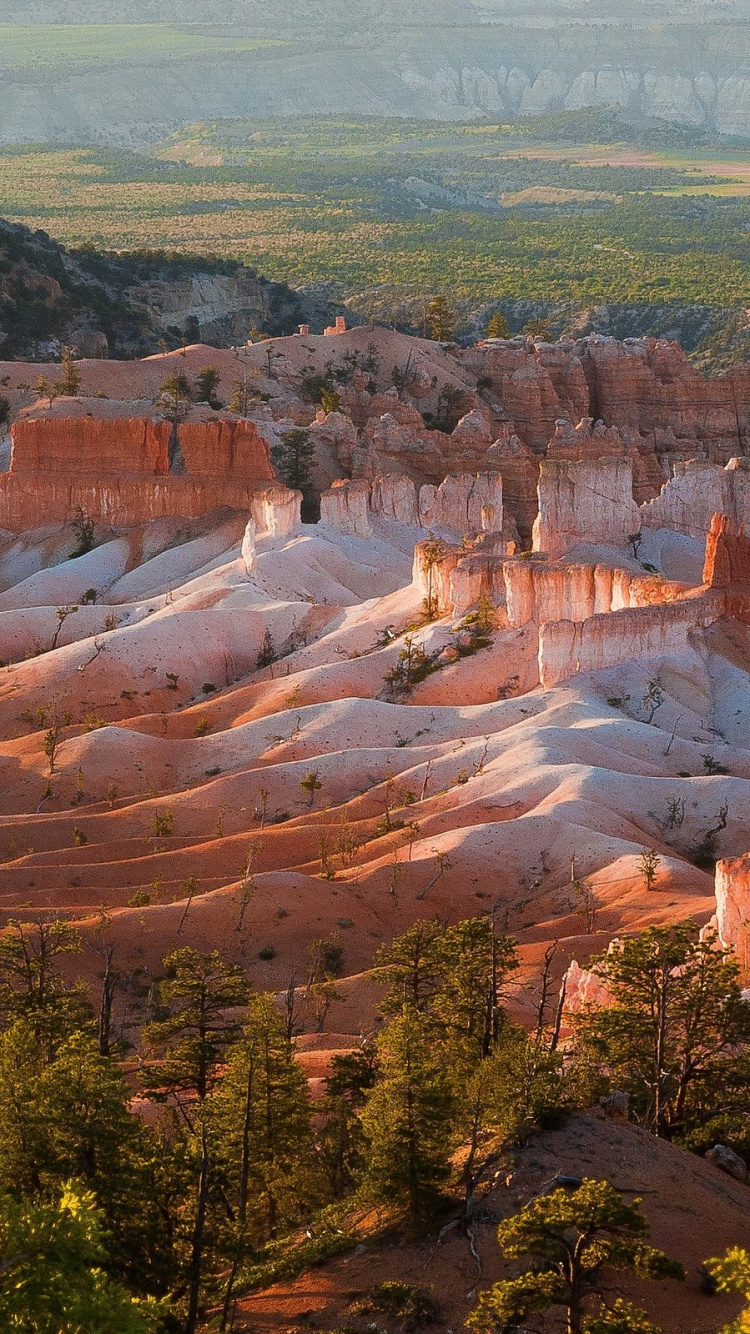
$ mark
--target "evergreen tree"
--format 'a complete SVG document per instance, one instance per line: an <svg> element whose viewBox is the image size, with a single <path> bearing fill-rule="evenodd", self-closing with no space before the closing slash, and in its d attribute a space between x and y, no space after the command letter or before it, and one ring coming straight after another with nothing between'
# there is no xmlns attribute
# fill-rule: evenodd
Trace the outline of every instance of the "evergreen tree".
<svg viewBox="0 0 750 1334"><path fill-rule="evenodd" d="M248 1247L258 1248L297 1221L316 1192L310 1101L305 1075L295 1059L293 1043L286 1034L283 1017L272 995L266 994L251 998L248 1008L247 1024L239 1043L228 1053L226 1071L210 1103L210 1130L213 1162L222 1182L221 1194L231 1202L219 1228L219 1254L232 1256L224 1297L221 1329L226 1328L236 1276Z"/></svg>
<svg viewBox="0 0 750 1334"><path fill-rule="evenodd" d="M323 1123L319 1138L321 1161L331 1194L336 1199L343 1198L352 1187L363 1169L363 1137L360 1115L366 1101L367 1094L374 1086L377 1068L375 1047L371 1041L365 1041L360 1050L336 1056L332 1060L331 1073L326 1080L324 1097L320 1105L323 1116Z"/></svg>
<svg viewBox="0 0 750 1334"><path fill-rule="evenodd" d="M425 326L431 338L437 341L444 342L450 341L456 329L457 319L455 312L444 295L439 295L432 298L425 308Z"/></svg>
<svg viewBox="0 0 750 1334"><path fill-rule="evenodd" d="M51 1062L45 1062L31 1027L20 1019L0 1037L0 1177L17 1199L58 1190L73 1176L92 1190L106 1220L113 1267L141 1293L168 1288L172 1257L168 1236L156 1205L162 1193L155 1185L169 1166L169 1153L130 1110L131 1090L115 1064L99 1055L95 1038L77 1032L62 1045Z"/></svg>
<svg viewBox="0 0 750 1334"><path fill-rule="evenodd" d="M166 1016L147 1025L143 1033L145 1043L151 1050L162 1053L162 1058L144 1070L144 1082L152 1097L159 1099L182 1094L195 1095L201 1101L205 1100L216 1079L218 1066L226 1051L237 1039L241 1031L241 1021L225 1012L246 1004L249 996L249 986L241 968L224 962L217 951L205 955L185 946L172 952L162 961L167 975L160 985L160 1001L167 1012Z"/></svg>
<svg viewBox="0 0 750 1334"><path fill-rule="evenodd" d="M442 968L442 982L435 996L433 1011L446 1036L462 1046L470 1063L489 1055L499 1036L503 1015L500 1001L503 988L509 975L518 965L515 942L511 937L496 933L492 917L483 916L465 920L445 929L438 947Z"/></svg>
<svg viewBox="0 0 750 1334"><path fill-rule="evenodd" d="M302 492L304 510L309 511L313 501L313 485L311 468L315 458L315 445L308 430L301 428L295 428L284 433L279 441L271 447L271 458L279 478L289 487Z"/></svg>
<svg viewBox="0 0 750 1334"><path fill-rule="evenodd" d="M576 1023L575 1042L579 1061L600 1071L603 1086L627 1090L634 1113L652 1132L665 1137L700 1135L701 1129L740 1117L747 1128L750 1081L750 1008L741 1000L737 965L730 952L721 949L715 935L700 941L695 924L688 922L665 928L649 928L591 962L591 967L611 991L612 1004L585 1012Z"/></svg>
<svg viewBox="0 0 750 1334"><path fill-rule="evenodd" d="M71 984L65 981L58 970L58 961L81 951L80 935L68 923L60 921L31 923L10 921L6 932L0 938L0 1016L5 1026L20 1018L25 1019L32 1028L48 1059L52 1057L59 1044L78 1029L91 1023L92 1013L86 986L82 983Z"/></svg>
<svg viewBox="0 0 750 1334"><path fill-rule="evenodd" d="M706 1261L706 1268L716 1283L719 1292L740 1292L744 1297L746 1304L738 1316L721 1330L719 1334L750 1334L750 1252L740 1247L732 1247L721 1257Z"/></svg>
<svg viewBox="0 0 750 1334"><path fill-rule="evenodd" d="M160 388L157 403L163 417L171 426L168 454L168 459L170 468L177 464L180 458L179 445L179 427L186 418L190 409L192 394L190 382L183 371L168 377Z"/></svg>
<svg viewBox="0 0 750 1334"><path fill-rule="evenodd" d="M414 1230L428 1221L439 1204L451 1170L453 1098L439 1050L435 1050L430 1022L414 1008L405 1007L402 1016L393 1019L378 1039L379 1078L368 1094L360 1119L366 1147L366 1167L363 1176L363 1193L374 1201L403 1208Z"/></svg>
<svg viewBox="0 0 750 1334"><path fill-rule="evenodd" d="M225 1012L247 1004L250 989L241 968L224 963L216 950L207 956L187 947L172 952L163 960L168 978L160 985L161 999L168 1016L152 1023L143 1031L146 1044L164 1056L144 1074L144 1084L156 1100L175 1099L190 1127L195 1187L194 1209L188 1244L187 1285L187 1309L184 1334L194 1334L199 1314L211 1181L214 1168L206 1107L206 1101L218 1077L218 1065L242 1029L238 1020Z"/></svg>
<svg viewBox="0 0 750 1334"><path fill-rule="evenodd" d="M379 950L375 962L387 991L380 1008L385 1015L397 1013L405 1004L430 1017L438 1036L463 1046L465 1058L471 1062L489 1054L498 1037L502 1020L501 994L508 976L517 966L515 943L510 937L497 933L491 916L468 918L448 928L438 921L417 921L407 931Z"/></svg>
<svg viewBox="0 0 750 1334"><path fill-rule="evenodd" d="M467 1323L472 1329L502 1334L521 1326L528 1331L558 1328L572 1334L653 1334L654 1329L644 1312L608 1295L609 1270L633 1270L646 1279L685 1278L683 1267L647 1243L648 1225L637 1200L627 1204L608 1182L586 1179L571 1193L561 1187L531 1202L515 1216L500 1223L497 1236L505 1259L527 1261L528 1269L518 1277L496 1283L482 1295Z"/></svg>
<svg viewBox="0 0 750 1334"><path fill-rule="evenodd" d="M535 338L540 338L547 342L553 341L552 336L544 319L529 319L523 326L523 332L528 336Z"/></svg>
<svg viewBox="0 0 750 1334"><path fill-rule="evenodd" d="M501 311L497 311L491 318L488 323L486 330L486 336L490 339L506 339L511 337L511 330L505 317Z"/></svg>
<svg viewBox="0 0 750 1334"><path fill-rule="evenodd" d="M61 362L63 370L62 378L56 386L61 396L76 397L81 393L82 381L81 376L73 358L73 354L71 348L63 348L61 355Z"/></svg>
<svg viewBox="0 0 750 1334"><path fill-rule="evenodd" d="M243 417L248 415L250 405L258 399L258 390L251 383L247 370L245 370L242 375L233 382L233 393L229 403L229 409L234 413Z"/></svg>
<svg viewBox="0 0 750 1334"><path fill-rule="evenodd" d="M92 1194L71 1185L53 1202L19 1202L0 1194L0 1328L39 1334L129 1334L145 1334L156 1327L157 1306L135 1302L125 1290L109 1278L103 1266L107 1256L103 1244L103 1221Z"/></svg>
<svg viewBox="0 0 750 1334"><path fill-rule="evenodd" d="M217 395L217 390L221 378L217 367L208 367L197 375L195 387L195 398L197 402L206 403L214 410L218 410L223 406Z"/></svg>
<svg viewBox="0 0 750 1334"><path fill-rule="evenodd" d="M387 988L379 1007L385 1016L400 1014L404 1006L409 1006L422 1013L427 1010L440 985L444 960L440 948L445 928L438 919L416 921L406 931L386 945L381 946L375 956L374 964L379 981Z"/></svg>
<svg viewBox="0 0 750 1334"><path fill-rule="evenodd" d="M254 995L248 1006L246 1026L239 1042L228 1052L226 1070L212 1099L210 1117L217 1158L229 1182L239 1225L256 1246L277 1235L280 1229L297 1217L309 1191L313 1148L309 1097L304 1072L296 1061L293 1043L285 1034L283 1017L271 994Z"/></svg>

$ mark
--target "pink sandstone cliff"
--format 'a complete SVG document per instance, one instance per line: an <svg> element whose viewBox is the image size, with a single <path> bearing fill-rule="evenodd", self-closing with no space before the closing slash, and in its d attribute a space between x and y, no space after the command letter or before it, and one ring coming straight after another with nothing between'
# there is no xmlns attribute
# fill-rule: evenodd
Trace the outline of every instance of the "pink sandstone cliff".
<svg viewBox="0 0 750 1334"><path fill-rule="evenodd" d="M127 526L166 515L192 517L219 507L249 510L254 491L275 480L267 446L254 422L242 420L186 421L180 428L180 441L187 473L171 476L168 466L169 423L143 418L98 419L86 416L29 418L13 426L10 472L0 475L0 527L14 532L43 524L69 522L80 505L93 519L117 526Z"/></svg>
<svg viewBox="0 0 750 1334"><path fill-rule="evenodd" d="M733 948L740 968L742 981L747 985L750 980L750 853L737 858L718 860L716 867L715 891L716 899L716 920L719 937L723 944Z"/></svg>

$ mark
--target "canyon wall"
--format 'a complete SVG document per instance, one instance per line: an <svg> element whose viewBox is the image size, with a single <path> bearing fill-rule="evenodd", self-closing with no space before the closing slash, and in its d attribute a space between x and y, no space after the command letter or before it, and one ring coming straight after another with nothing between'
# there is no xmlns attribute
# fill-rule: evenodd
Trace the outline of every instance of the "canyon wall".
<svg viewBox="0 0 750 1334"><path fill-rule="evenodd" d="M367 538L372 535L372 521L378 518L458 537L483 533L501 533L503 526L502 477L494 472L472 476L468 474L446 476L439 486L425 485L418 489L409 477L397 474L374 477L371 482L364 478L338 479L321 496L321 522L349 535Z"/></svg>
<svg viewBox="0 0 750 1334"><path fill-rule="evenodd" d="M628 609L593 616L582 622L563 620L541 625L539 641L539 673L541 684L549 688L582 672L599 671L629 660L641 660L680 653L687 649L692 632L709 626L725 613L725 600L719 591L709 590L672 604Z"/></svg>
<svg viewBox="0 0 750 1334"><path fill-rule="evenodd" d="M652 574L637 575L627 570L583 563L561 563L553 565L523 558L506 560L503 564L507 615L510 626L516 628L533 621L540 625L546 622L563 620L584 621L593 616L627 608L662 605L679 600L688 592L687 586Z"/></svg>
<svg viewBox="0 0 750 1334"><path fill-rule="evenodd" d="M714 514L721 513L740 526L750 528L750 458L733 458L723 467L697 460L675 463L673 476L662 488L658 496L644 504L640 510L640 524L646 528L666 528L703 541L708 534Z"/></svg>
<svg viewBox="0 0 750 1334"><path fill-rule="evenodd" d="M83 0L25 0L12 11L15 22L144 22L228 24L227 41L184 41L156 68L146 32L121 55L98 53L86 66L10 67L15 90L3 122L2 137L27 141L54 138L139 143L201 119L278 114L382 114L462 121L502 114L507 118L589 108L618 109L632 122L658 120L726 135L750 137L749 29L746 8L726 2L712 9L684 0L683 4L547 3L530 7L507 0L437 0L428 6L320 0L295 10L293 22L281 0L181 0L129 0L91 5ZM282 61L268 41L294 42Z"/></svg>
<svg viewBox="0 0 750 1334"><path fill-rule="evenodd" d="M15 532L45 524L70 522L79 507L95 520L122 527L165 516L195 517L219 507L249 510L254 492L275 479L267 445L253 422L228 420L184 422L178 433L186 470L181 476L168 473L169 423L147 419L78 416L31 417L13 425L10 470L0 476L0 527Z"/></svg>
<svg viewBox="0 0 750 1334"><path fill-rule="evenodd" d="M613 458L575 462L548 458L541 463L538 488L539 512L533 528L533 550L546 553L552 559L563 555L582 543L625 545L629 535L637 533L640 527L638 508L633 498L632 466L629 460Z"/></svg>

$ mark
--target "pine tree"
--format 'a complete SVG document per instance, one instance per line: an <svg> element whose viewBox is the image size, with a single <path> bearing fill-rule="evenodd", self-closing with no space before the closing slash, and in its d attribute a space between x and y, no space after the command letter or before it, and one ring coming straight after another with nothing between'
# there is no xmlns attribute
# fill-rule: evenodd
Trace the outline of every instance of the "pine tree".
<svg viewBox="0 0 750 1334"><path fill-rule="evenodd" d="M301 428L295 428L284 433L279 441L271 447L271 458L280 480L289 487L301 491L303 498L303 507L309 512L313 499L313 485L311 469L315 459L315 445L308 430Z"/></svg>
<svg viewBox="0 0 750 1334"><path fill-rule="evenodd" d="M406 931L378 949L374 962L377 978L386 990L379 1007L384 1015L399 1015L405 1005L422 1012L427 1009L438 988L442 975L443 961L439 947L445 929L439 919L415 921Z"/></svg>
<svg viewBox="0 0 750 1334"><path fill-rule="evenodd" d="M238 1222L256 1246L277 1235L280 1228L299 1216L312 1161L311 1107L304 1072L295 1059L294 1046L285 1034L283 1017L271 994L253 996L248 1006L246 1025L240 1039L227 1054L226 1070L211 1103L210 1119L218 1158L231 1185Z"/></svg>
<svg viewBox="0 0 750 1334"><path fill-rule="evenodd" d="M491 318L488 323L486 330L486 336L490 339L507 339L511 337L511 331L508 323L501 311L497 311Z"/></svg>
<svg viewBox="0 0 750 1334"><path fill-rule="evenodd" d="M73 358L73 354L71 348L63 348L61 356L61 362L63 370L62 378L56 386L61 396L76 397L81 393L82 381L81 376Z"/></svg>
<svg viewBox="0 0 750 1334"><path fill-rule="evenodd" d="M685 1278L684 1267L647 1243L648 1225L637 1200L627 1204L609 1182L586 1179L571 1193L562 1187L531 1202L518 1214L500 1224L497 1235L505 1260L526 1261L529 1268L518 1277L499 1282L483 1293L467 1324L477 1331L503 1334L521 1325L528 1331L549 1329L551 1312L559 1311L558 1327L572 1334L655 1334L645 1313L621 1300L608 1298L609 1270L632 1270L649 1279Z"/></svg>
<svg viewBox="0 0 750 1334"><path fill-rule="evenodd" d="M6 1025L22 1017L31 1027L47 1058L51 1059L60 1043L79 1028L90 1025L93 1016L86 986L82 983L71 984L65 981L58 968L60 959L79 953L81 949L81 938L69 923L61 921L30 923L10 921L6 932L0 938L0 1016Z"/></svg>
<svg viewBox="0 0 750 1334"><path fill-rule="evenodd" d="M750 1334L750 1252L740 1247L732 1247L720 1258L714 1258L706 1261L706 1269L716 1283L718 1292L738 1292L743 1295L746 1303L745 1307L734 1320L722 1328L719 1334Z"/></svg>
<svg viewBox="0 0 750 1334"><path fill-rule="evenodd" d="M501 1000L502 991L509 974L518 967L515 941L510 937L496 932L492 917L482 916L465 920L445 929L438 949L442 967L442 982L436 994L432 1010L447 1039L462 1050L469 1065L489 1055L499 1036L503 1015Z"/></svg>
<svg viewBox="0 0 750 1334"><path fill-rule="evenodd" d="M750 1008L741 1000L737 965L730 952L721 949L715 935L699 940L695 924L688 922L665 928L650 928L620 943L590 965L612 993L612 1003L584 1013L576 1023L575 1042L580 1061L597 1065L607 1086L628 1091L633 1112L654 1133L669 1138L707 1133L707 1127L738 1118L747 1130L748 1092L750 1088Z"/></svg>
<svg viewBox="0 0 750 1334"><path fill-rule="evenodd" d="M132 1091L115 1063L99 1055L94 1037L76 1032L60 1048L52 1061L46 1063L31 1027L20 1019L0 1037L0 1178L18 1199L61 1190L68 1179L75 1178L92 1190L106 1220L111 1267L141 1293L168 1289L173 1260L163 1214L156 1205L164 1196L156 1183L171 1171L171 1153L130 1109Z"/></svg>
<svg viewBox="0 0 750 1334"><path fill-rule="evenodd" d="M157 1306L134 1301L130 1294L107 1276L103 1219L92 1194L69 1184L54 1200L35 1203L19 1202L0 1194L0 1327L7 1330L27 1330L39 1334L113 1334L143 1334L156 1329Z"/></svg>
<svg viewBox="0 0 750 1334"><path fill-rule="evenodd" d="M236 1041L241 1030L240 1020L225 1013L247 1003L250 988L241 968L224 963L217 950L207 955L186 947L171 952L162 960L167 976L160 986L160 1001L167 1011L166 1017L148 1024L143 1032L144 1042L152 1050L164 1055L144 1072L144 1081L152 1097L163 1099L171 1095L194 1094L201 1101L205 1100L216 1079L218 1066L227 1048Z"/></svg>
<svg viewBox="0 0 750 1334"><path fill-rule="evenodd" d="M535 338L540 338L547 342L551 342L552 338L551 334L546 323L543 319L529 319L523 326L523 332L528 336Z"/></svg>
<svg viewBox="0 0 750 1334"><path fill-rule="evenodd" d="M212 1155L223 1182L223 1193L230 1196L232 1227L224 1226L223 1253L229 1252L232 1258L224 1299L222 1329L228 1318L236 1275L247 1249L259 1247L298 1220L316 1193L310 1099L304 1072L296 1061L293 1044L286 1034L283 1017L272 995L264 994L251 998L242 1038L228 1053L225 1075L211 1100L209 1119Z"/></svg>
<svg viewBox="0 0 750 1334"><path fill-rule="evenodd" d="M184 372L180 372L167 378L160 388L157 403L163 417L171 426L168 454L168 459L170 470L178 463L180 458L179 443L179 427L186 418L190 409L192 396L190 383Z"/></svg>
<svg viewBox="0 0 750 1334"><path fill-rule="evenodd" d="M464 920L448 928L438 921L416 921L407 931L379 950L374 963L387 990L380 1007L385 1015L398 1013L405 1004L428 1017L438 1037L463 1048L463 1057L471 1064L489 1053L497 1040L502 1020L501 993L508 976L518 966L513 938L496 932L492 917L484 916Z"/></svg>
<svg viewBox="0 0 750 1334"><path fill-rule="evenodd" d="M258 399L258 390L252 384L246 369L242 375L233 382L233 393L229 405L229 410L239 416L247 417L250 405Z"/></svg>
<svg viewBox="0 0 750 1334"><path fill-rule="evenodd" d="M247 1004L250 989L241 968L224 963L216 950L207 956L187 947L172 952L163 960L168 978L160 985L161 1000L168 1012L167 1017L149 1024L143 1033L146 1044L164 1056L144 1074L144 1086L156 1100L175 1099L191 1128L195 1182L194 1212L188 1245L187 1285L187 1309L184 1334L194 1334L198 1320L206 1241L206 1231L212 1175L214 1169L206 1105L206 1101L218 1078L220 1063L241 1032L240 1022L225 1012ZM197 1100L189 1112L184 1098Z"/></svg>
<svg viewBox="0 0 750 1334"><path fill-rule="evenodd" d="M208 367L197 375L195 387L195 398L198 403L207 403L212 409L217 410L221 408L222 404L217 395L217 389L221 378L217 367Z"/></svg>
<svg viewBox="0 0 750 1334"><path fill-rule="evenodd" d="M342 1198L353 1186L363 1167L363 1140L360 1116L369 1090L374 1086L377 1068L375 1045L369 1040L364 1042L360 1050L333 1057L331 1071L325 1083L325 1094L320 1106L324 1118L319 1140L321 1159L330 1190L335 1199Z"/></svg>
<svg viewBox="0 0 750 1334"><path fill-rule="evenodd" d="M378 1039L379 1077L368 1095L361 1117L366 1163L362 1184L364 1194L373 1201L403 1208L413 1230L428 1222L441 1200L451 1169L453 1099L439 1051L435 1050L430 1022L414 1008L405 1008L401 1016L392 1020Z"/></svg>
<svg viewBox="0 0 750 1334"><path fill-rule="evenodd" d="M425 325L431 338L437 341L444 342L450 341L456 329L457 319L455 312L444 295L439 295L432 298L425 308Z"/></svg>

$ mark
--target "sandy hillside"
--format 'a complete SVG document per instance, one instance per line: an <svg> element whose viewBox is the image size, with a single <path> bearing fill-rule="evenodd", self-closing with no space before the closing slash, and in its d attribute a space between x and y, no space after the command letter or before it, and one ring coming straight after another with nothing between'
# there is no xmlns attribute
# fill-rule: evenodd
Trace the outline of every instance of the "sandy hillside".
<svg viewBox="0 0 750 1334"><path fill-rule="evenodd" d="M741 1303L736 1298L706 1295L701 1282L702 1262L733 1244L748 1245L750 1188L719 1174L707 1164L634 1127L614 1124L595 1115L575 1115L562 1129L534 1136L523 1150L509 1151L479 1209L476 1235L481 1275L465 1241L451 1233L437 1246L434 1237L413 1246L398 1240L365 1243L358 1252L338 1258L293 1280L243 1299L239 1329L265 1334L296 1328L347 1329L364 1332L373 1325L355 1313L356 1303L377 1283L395 1278L429 1289L439 1302L445 1328L459 1330L476 1300L477 1289L518 1270L503 1266L495 1236L496 1223L535 1197L558 1174L599 1177L606 1162L608 1176L627 1199L640 1198L651 1227L651 1241L684 1264L688 1274L684 1282L618 1281L618 1288L631 1300L647 1308L653 1321L679 1333L714 1330L729 1320ZM379 1316L376 1327L391 1330L399 1326Z"/></svg>
<svg viewBox="0 0 750 1334"><path fill-rule="evenodd" d="M0 920L53 912L71 916L95 937L102 909L122 967L152 973L173 943L219 948L245 963L258 987L280 988L304 978L310 942L333 933L344 944L345 976L326 1026L354 1036L371 1023L372 989L366 976L376 946L419 916L438 914L453 920L493 906L517 936L529 982L548 941L559 940L557 969L600 948L612 933L692 915L703 922L713 909L713 875L693 864L695 849L727 802L730 818L717 839L722 856L744 852L750 815L750 727L743 704L750 645L741 628L716 626L678 658L633 662L548 689L523 690L524 662L531 664L537 646L524 631L496 631L490 646L436 671L406 695L393 695L385 679L422 604L395 524L364 541L319 525L259 541L256 567L249 576L240 557L241 522L201 520L114 535L83 557L65 560L65 545L42 530L0 545L0 730ZM416 633L431 653L455 639L456 624L446 618ZM657 674L666 697L649 726L639 701ZM656 888L646 892L638 858L653 846L661 857ZM592 933L570 875L589 884L596 903ZM92 587L97 599L59 620L58 610ZM257 668L267 631L277 660ZM44 743L52 729L58 741L52 773ZM709 753L729 771L710 776L703 757ZM682 820L669 826L673 799L685 802ZM519 991L520 1008L533 1006L533 992ZM302 786L313 772L320 787Z"/></svg>

